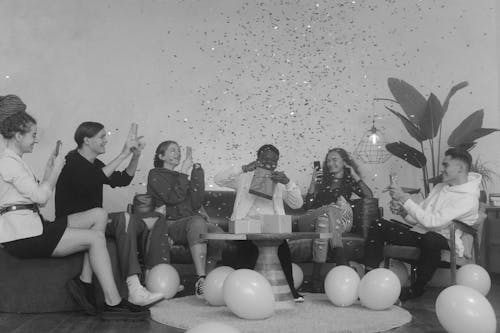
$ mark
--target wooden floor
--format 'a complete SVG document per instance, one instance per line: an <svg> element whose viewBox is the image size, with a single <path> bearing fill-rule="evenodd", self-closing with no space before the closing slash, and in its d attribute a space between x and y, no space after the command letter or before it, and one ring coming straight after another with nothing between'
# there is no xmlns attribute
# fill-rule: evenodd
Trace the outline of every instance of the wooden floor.
<svg viewBox="0 0 500 333"><path fill-rule="evenodd" d="M86 316L80 313L25 314L14 314L0 313L0 333L12 332L19 333L24 332L28 333L35 332L60 332L83 333L89 332L96 333L113 333L117 332L124 333L136 333L140 332L157 333L179 333L184 331L182 330L168 327L150 320L142 322L105 322L93 317ZM434 308L435 300L439 293L443 289L433 288L417 300L406 302L402 305L414 316L412 322L404 326L390 331L396 333L431 333L444 332L437 319ZM493 278L492 288L487 297L495 310L497 318L497 331L500 332L500 275L495 275Z"/></svg>

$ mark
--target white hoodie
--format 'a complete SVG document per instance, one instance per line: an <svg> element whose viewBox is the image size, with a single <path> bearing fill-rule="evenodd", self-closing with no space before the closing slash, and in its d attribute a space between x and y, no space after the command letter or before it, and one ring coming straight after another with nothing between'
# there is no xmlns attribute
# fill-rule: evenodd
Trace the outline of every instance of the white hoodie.
<svg viewBox="0 0 500 333"><path fill-rule="evenodd" d="M442 183L438 184L433 188L428 196L422 203L418 204L409 199L403 204L408 213L406 220L415 226L411 230L422 234L423 233L433 231L443 235L446 239L450 240L449 226L454 219L459 220L465 224L472 225L478 220L479 200L479 187L481 180L481 175L476 173L470 172L468 175L468 181L464 184L452 186ZM461 257L464 255L464 244L461 238L464 233L457 229L455 234L456 254Z"/></svg>

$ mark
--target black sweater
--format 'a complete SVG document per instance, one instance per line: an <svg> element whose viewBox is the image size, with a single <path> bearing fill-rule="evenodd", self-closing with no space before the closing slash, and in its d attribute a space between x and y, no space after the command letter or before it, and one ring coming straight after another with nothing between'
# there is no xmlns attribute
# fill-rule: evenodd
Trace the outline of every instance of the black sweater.
<svg viewBox="0 0 500 333"><path fill-rule="evenodd" d="M77 150L73 150L68 153L66 157L66 162L57 181L55 196L55 212L56 218L80 212L94 208L102 208L103 204L103 185L106 184L112 187L123 186L128 186L134 177L123 171L116 171L108 178L101 169L106 165L98 159L92 163L79 154Z"/></svg>

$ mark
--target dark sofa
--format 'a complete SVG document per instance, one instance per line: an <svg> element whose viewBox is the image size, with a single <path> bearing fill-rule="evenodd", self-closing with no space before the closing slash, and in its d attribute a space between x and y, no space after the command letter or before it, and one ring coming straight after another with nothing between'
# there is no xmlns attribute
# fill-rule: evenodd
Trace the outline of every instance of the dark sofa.
<svg viewBox="0 0 500 333"><path fill-rule="evenodd" d="M28 313L69 311L78 309L65 287L66 282L81 272L82 254L77 254L63 258L34 259L22 260L14 258L0 248L0 312L11 312ZM351 232L343 236L345 251L348 259L352 261L359 261L364 255L364 242L369 225L379 214L377 199L360 199L353 202L354 222ZM227 232L229 219L231 215L235 197L235 191L207 191L204 203L204 208L209 217L209 221L218 225ZM185 284L185 278L195 274L189 249L185 246L174 244L171 248L171 263L179 272ZM312 261L312 240L295 240L289 242L294 262L303 265ZM114 266L115 278L123 294L127 290L118 277L118 270L116 258L116 248L113 241L108 241L108 249ZM224 251L221 265L234 265L237 259L234 252L235 247L233 243L228 242ZM295 217L303 213L302 209L296 210L285 207L286 213ZM328 256L328 261L332 261L333 257L331 249ZM134 207L129 207L132 214Z"/></svg>

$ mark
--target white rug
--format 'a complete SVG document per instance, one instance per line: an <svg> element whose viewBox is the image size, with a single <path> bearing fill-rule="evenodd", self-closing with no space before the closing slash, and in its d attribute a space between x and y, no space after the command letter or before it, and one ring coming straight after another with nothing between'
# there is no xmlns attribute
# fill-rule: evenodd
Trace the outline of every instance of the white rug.
<svg viewBox="0 0 500 333"><path fill-rule="evenodd" d="M365 308L358 304L345 308L337 307L330 303L325 294L309 294L305 293L306 302L297 305L295 309L277 311L271 318L256 321L240 319L236 316L226 307L214 307L208 305L194 296L190 296L164 301L151 308L151 315L153 320L177 328L187 329L208 321L218 321L232 326L245 333L260 333L264 332L281 333L303 333L307 332L322 333L366 333L386 331L403 325L411 321L411 316L409 312L395 305L386 311L373 311Z"/></svg>

